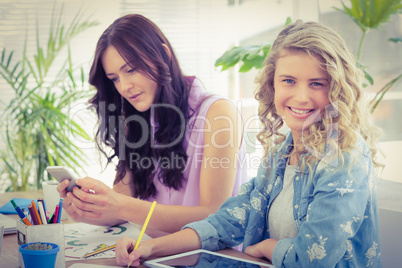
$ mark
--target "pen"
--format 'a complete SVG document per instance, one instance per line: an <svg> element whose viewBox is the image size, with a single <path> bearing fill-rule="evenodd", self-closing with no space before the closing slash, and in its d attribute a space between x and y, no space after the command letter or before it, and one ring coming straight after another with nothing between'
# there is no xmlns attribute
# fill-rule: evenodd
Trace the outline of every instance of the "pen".
<svg viewBox="0 0 402 268"><path fill-rule="evenodd" d="M46 221L47 221L49 220L47 208L45 200L42 198L41 198L37 201L41 201L45 212Z"/></svg>
<svg viewBox="0 0 402 268"><path fill-rule="evenodd" d="M60 223L61 219L62 212L63 202L64 199L62 197L59 202L59 209L57 217L57 223Z"/></svg>
<svg viewBox="0 0 402 268"><path fill-rule="evenodd" d="M21 209L19 206L17 206L14 200L11 200L11 202L18 214L22 221L27 225L32 225Z"/></svg>
<svg viewBox="0 0 402 268"><path fill-rule="evenodd" d="M27 217L31 224L32 224L31 216L30 215L28 211L27 211L23 208L21 209L25 216Z"/></svg>
<svg viewBox="0 0 402 268"><path fill-rule="evenodd" d="M59 206L60 205L56 205L55 212L54 211L54 216L53 223L57 223L58 221Z"/></svg>
<svg viewBox="0 0 402 268"><path fill-rule="evenodd" d="M142 238L144 234L150 219L157 203L158 202L154 201L153 202L147 216L143 226L142 228L139 236L134 247L134 251L135 250L138 248ZM130 266L132 262L131 261L127 267L129 267Z"/></svg>
<svg viewBox="0 0 402 268"><path fill-rule="evenodd" d="M31 201L32 207L33 209L38 222L38 225L42 225L42 222L40 217L39 214L38 210L34 201L34 200Z"/></svg>
<svg viewBox="0 0 402 268"><path fill-rule="evenodd" d="M53 223L55 215L56 214L52 214L49 218L48 223L49 224Z"/></svg>
<svg viewBox="0 0 402 268"><path fill-rule="evenodd" d="M14 208L18 214L21 219L25 217L25 215L21 209L20 210L19 206L17 206L14 200L11 200L11 202Z"/></svg>
<svg viewBox="0 0 402 268"><path fill-rule="evenodd" d="M32 204L30 204L29 206L28 204L28 209L30 213L33 225L38 225L38 223L36 215L32 206Z"/></svg>
<svg viewBox="0 0 402 268"><path fill-rule="evenodd" d="M40 218L42 222L42 224L44 224L43 221L43 213L41 207L43 208L42 201L41 203L40 199L37 199L37 208L39 215Z"/></svg>
<svg viewBox="0 0 402 268"><path fill-rule="evenodd" d="M46 216L45 213L43 205L43 203L38 200L38 208L39 210L42 223L43 224L47 224Z"/></svg>
<svg viewBox="0 0 402 268"><path fill-rule="evenodd" d="M108 250L113 249L116 247L116 244L102 249L100 249L95 251L84 255L82 258L87 258L91 256L96 255L96 254L104 252Z"/></svg>

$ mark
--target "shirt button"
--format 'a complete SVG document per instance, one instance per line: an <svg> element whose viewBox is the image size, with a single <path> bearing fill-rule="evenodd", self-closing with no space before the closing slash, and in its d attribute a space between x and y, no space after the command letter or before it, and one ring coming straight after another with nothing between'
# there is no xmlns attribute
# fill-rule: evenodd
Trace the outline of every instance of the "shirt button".
<svg viewBox="0 0 402 268"><path fill-rule="evenodd" d="M295 205L295 209L298 209L298 205Z"/></svg>

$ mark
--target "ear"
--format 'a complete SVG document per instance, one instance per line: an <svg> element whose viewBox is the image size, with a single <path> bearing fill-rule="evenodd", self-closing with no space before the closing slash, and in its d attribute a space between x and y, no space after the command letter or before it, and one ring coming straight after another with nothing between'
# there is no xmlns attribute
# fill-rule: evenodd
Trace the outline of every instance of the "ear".
<svg viewBox="0 0 402 268"><path fill-rule="evenodd" d="M162 45L168 55L169 59L171 59L171 51L170 50L166 44L162 43Z"/></svg>

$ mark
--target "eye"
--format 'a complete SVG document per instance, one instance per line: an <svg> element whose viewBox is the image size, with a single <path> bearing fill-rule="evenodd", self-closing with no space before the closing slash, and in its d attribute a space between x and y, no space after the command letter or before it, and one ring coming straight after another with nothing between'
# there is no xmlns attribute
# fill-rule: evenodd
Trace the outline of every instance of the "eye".
<svg viewBox="0 0 402 268"><path fill-rule="evenodd" d="M116 81L119 80L119 78L115 76L109 77L108 75L108 79L114 83L118 82Z"/></svg>
<svg viewBox="0 0 402 268"><path fill-rule="evenodd" d="M131 68L126 71L129 73L134 73L136 70L136 68Z"/></svg>
<svg viewBox="0 0 402 268"><path fill-rule="evenodd" d="M294 83L294 80L290 79L284 79L283 82L290 84Z"/></svg>
<svg viewBox="0 0 402 268"><path fill-rule="evenodd" d="M111 77L113 78L108 78L114 83L115 83L119 80L118 79L117 77Z"/></svg>
<svg viewBox="0 0 402 268"><path fill-rule="evenodd" d="M315 86L323 86L323 84L318 82L314 82L310 85Z"/></svg>

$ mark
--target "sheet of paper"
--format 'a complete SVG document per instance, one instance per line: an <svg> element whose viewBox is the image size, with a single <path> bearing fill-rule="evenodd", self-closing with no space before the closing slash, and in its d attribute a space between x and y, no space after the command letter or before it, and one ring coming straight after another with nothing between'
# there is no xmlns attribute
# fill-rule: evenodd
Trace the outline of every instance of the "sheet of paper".
<svg viewBox="0 0 402 268"><path fill-rule="evenodd" d="M130 223L126 223L121 225L109 227L99 226L82 223L64 224L65 244L65 255L66 261L81 259L85 254L93 252L97 250L111 246L115 244L117 240L125 236L127 236L137 239L141 231L137 227L137 226ZM91 259L98 258L114 258L115 254L114 249L113 250L109 250L90 257ZM144 241L150 239L145 233L141 241Z"/></svg>
<svg viewBox="0 0 402 268"><path fill-rule="evenodd" d="M4 233L5 235L9 234L13 234L17 232L16 223L16 219L10 217L3 214L0 214L0 225L3 225L4 227Z"/></svg>
<svg viewBox="0 0 402 268"><path fill-rule="evenodd" d="M109 266L93 264L76 263L68 267L71 268L122 268L119 266Z"/></svg>

